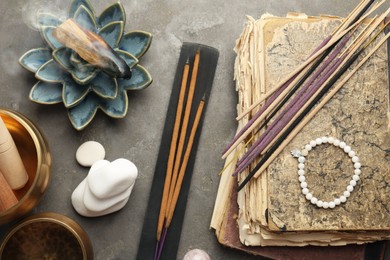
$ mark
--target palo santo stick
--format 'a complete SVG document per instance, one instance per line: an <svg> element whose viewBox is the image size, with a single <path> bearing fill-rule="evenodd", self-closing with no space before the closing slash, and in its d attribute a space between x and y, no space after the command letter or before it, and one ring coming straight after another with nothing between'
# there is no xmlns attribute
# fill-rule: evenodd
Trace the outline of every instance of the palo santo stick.
<svg viewBox="0 0 390 260"><path fill-rule="evenodd" d="M76 23L74 19L68 19L52 31L52 34L60 43L73 50L83 59L90 64L99 67L109 74L114 77L126 78L126 79L130 78L132 74L130 69L126 62L117 54L101 36L82 27Z"/></svg>
<svg viewBox="0 0 390 260"><path fill-rule="evenodd" d="M12 190L8 183L1 172L0 173L0 212L4 211L10 208L19 202Z"/></svg>
<svg viewBox="0 0 390 260"><path fill-rule="evenodd" d="M195 55L192 73L191 78L185 110L182 127L180 131L180 137L178 145L177 152L175 160L174 169L171 181L168 200L168 205L170 205L173 198L174 189L175 187L179 171L180 164L185 143L185 139L187 131L189 120L193 99L194 94L195 90L198 71L200 59L200 51L198 50ZM168 217L168 212L167 210L165 216Z"/></svg>
<svg viewBox="0 0 390 260"><path fill-rule="evenodd" d="M173 215L178 199L182 184L184 176L190 155L192 148L196 132L197 132L198 127L204 106L204 99L202 99L199 104L194 122L191 131L187 147L184 155L183 162L181 165L179 174L176 186L175 187L172 201L169 205L168 215L165 227L168 228L171 222Z"/></svg>
<svg viewBox="0 0 390 260"><path fill-rule="evenodd" d="M331 91L328 94L299 124L288 136L283 142L275 151L272 155L259 169L254 176L256 179L270 164L291 141L302 129L318 112L339 90L353 75L357 71L375 52L390 36L390 33L388 33L371 51L344 79Z"/></svg>
<svg viewBox="0 0 390 260"><path fill-rule="evenodd" d="M167 209L168 197L171 181L173 169L173 165L175 157L178 137L183 109L186 90L188 78L189 70L189 64L188 59L185 65L184 64L183 74L179 96L175 119L173 132L170 146L170 150L168 159L166 175L164 184L162 202L161 200L161 205L158 222L157 235L157 241L159 241L161 237L161 234L165 217L165 213Z"/></svg>

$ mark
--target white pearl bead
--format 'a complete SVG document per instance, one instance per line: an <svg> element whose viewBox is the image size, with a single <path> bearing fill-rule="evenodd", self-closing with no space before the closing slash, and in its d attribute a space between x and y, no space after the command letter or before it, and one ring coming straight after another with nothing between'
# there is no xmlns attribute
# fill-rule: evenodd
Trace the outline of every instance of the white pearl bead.
<svg viewBox="0 0 390 260"><path fill-rule="evenodd" d="M357 156L353 156L352 158L352 162L355 162L353 163L359 162L359 158Z"/></svg>
<svg viewBox="0 0 390 260"><path fill-rule="evenodd" d="M305 176L304 175L300 175L302 176L298 176L300 177L298 178L300 182L304 182L305 180Z"/></svg>
<svg viewBox="0 0 390 260"><path fill-rule="evenodd" d="M347 191L350 192L351 192L355 189L354 188L352 185L348 185L347 187Z"/></svg>
<svg viewBox="0 0 390 260"><path fill-rule="evenodd" d="M329 202L329 208L335 208L335 204L336 206L335 202L331 201L333 202Z"/></svg>
<svg viewBox="0 0 390 260"><path fill-rule="evenodd" d="M360 180L360 177L359 176L355 174L355 175L352 176L353 180L357 181L356 182Z"/></svg>
<svg viewBox="0 0 390 260"><path fill-rule="evenodd" d="M326 209L329 207L329 203L327 202L323 202L323 208Z"/></svg>
<svg viewBox="0 0 390 260"><path fill-rule="evenodd" d="M355 169L360 169L361 168L361 164L358 162L357 161L354 165Z"/></svg>
<svg viewBox="0 0 390 260"><path fill-rule="evenodd" d="M310 144L306 144L304 149L308 151L311 151L312 150L312 146Z"/></svg>
<svg viewBox="0 0 390 260"><path fill-rule="evenodd" d="M323 144L322 143L322 139L321 138L317 138L315 141L317 145Z"/></svg>
<svg viewBox="0 0 390 260"><path fill-rule="evenodd" d="M307 188L307 183L305 182L301 182L300 187L301 185L302 190L304 188Z"/></svg>
<svg viewBox="0 0 390 260"><path fill-rule="evenodd" d="M309 143L312 148L314 148L316 145L316 141L315 140L311 140L313 141L309 141L311 142Z"/></svg>
<svg viewBox="0 0 390 260"><path fill-rule="evenodd" d="M345 203L347 199L346 198L345 196L340 196L340 198L339 198L341 203Z"/></svg>
<svg viewBox="0 0 390 260"><path fill-rule="evenodd" d="M355 175L360 175L361 174L361 170L359 169L355 169L354 172Z"/></svg>
<svg viewBox="0 0 390 260"><path fill-rule="evenodd" d="M351 158L356 155L356 154L352 149L348 154Z"/></svg>
<svg viewBox="0 0 390 260"><path fill-rule="evenodd" d="M306 194L306 198L307 200L311 200L313 197L311 193L307 193L309 194Z"/></svg>
<svg viewBox="0 0 390 260"><path fill-rule="evenodd" d="M307 156L308 155L308 151L305 149L304 148L301 152L302 156Z"/></svg>
<svg viewBox="0 0 390 260"><path fill-rule="evenodd" d="M316 197L312 197L311 199L311 203L314 204L316 204L318 200Z"/></svg>
<svg viewBox="0 0 390 260"><path fill-rule="evenodd" d="M328 137L325 137L325 136L320 139L322 139L322 143L327 143L328 141Z"/></svg>
<svg viewBox="0 0 390 260"><path fill-rule="evenodd" d="M299 171L298 169L298 174L299 176L303 176L305 173L306 172L302 169L300 169Z"/></svg>
<svg viewBox="0 0 390 260"><path fill-rule="evenodd" d="M343 149L347 146L345 142L340 142L339 146L342 150Z"/></svg>
<svg viewBox="0 0 390 260"><path fill-rule="evenodd" d="M318 207L322 207L323 206L323 202L320 200L318 200L316 204Z"/></svg>
<svg viewBox="0 0 390 260"><path fill-rule="evenodd" d="M335 139L333 144L336 146L339 146L340 144L340 140L336 139Z"/></svg>
<svg viewBox="0 0 390 260"><path fill-rule="evenodd" d="M305 195L309 193L309 190L307 188L303 188L302 191L303 194Z"/></svg>
<svg viewBox="0 0 390 260"><path fill-rule="evenodd" d="M344 191L343 193L344 197L348 198L350 196L350 192L348 191Z"/></svg>
<svg viewBox="0 0 390 260"><path fill-rule="evenodd" d="M352 149L350 146L346 146L344 149L345 154L346 153L349 153Z"/></svg>
<svg viewBox="0 0 390 260"><path fill-rule="evenodd" d="M305 158L302 156L301 155L298 159L299 164L300 163L304 163L305 162Z"/></svg>
<svg viewBox="0 0 390 260"><path fill-rule="evenodd" d="M328 137L328 143L333 144L335 140L333 137Z"/></svg>
<svg viewBox="0 0 390 260"><path fill-rule="evenodd" d="M341 202L339 198L336 198L334 201L335 206L336 205L340 205Z"/></svg>
<svg viewBox="0 0 390 260"><path fill-rule="evenodd" d="M355 180L351 180L350 182L350 186L354 187L355 185L356 187L357 182ZM347 188L348 188L348 187L347 186Z"/></svg>
<svg viewBox="0 0 390 260"><path fill-rule="evenodd" d="M304 164L303 163L299 163L298 166L299 169L304 169Z"/></svg>

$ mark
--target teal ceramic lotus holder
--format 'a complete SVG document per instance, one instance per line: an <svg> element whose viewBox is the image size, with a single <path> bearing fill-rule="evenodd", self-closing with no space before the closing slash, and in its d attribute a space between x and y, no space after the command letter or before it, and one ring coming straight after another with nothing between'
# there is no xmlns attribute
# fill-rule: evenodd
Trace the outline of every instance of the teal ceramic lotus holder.
<svg viewBox="0 0 390 260"><path fill-rule="evenodd" d="M142 31L132 31L124 33L126 18L124 8L119 2L110 6L102 12L100 16L96 16L93 8L88 0L73 0L70 5L68 18L73 18L75 22L84 28L100 36L125 62L131 69L132 75L130 79L116 78L106 73L100 68L86 62L73 50L63 45L53 35L53 30L62 24L62 21L52 14L43 13L38 15L39 31L47 46L45 47L31 49L20 58L19 63L26 69L34 73L38 81L31 89L29 97L33 102L47 105L63 103L67 110L70 121L75 129L82 130L92 121L98 109L102 110L107 115L114 118L122 118L126 116L128 109L128 102L127 91L142 90L151 84L152 80L151 76L147 70L139 64L139 58L143 56L150 46L152 38L150 33Z"/></svg>

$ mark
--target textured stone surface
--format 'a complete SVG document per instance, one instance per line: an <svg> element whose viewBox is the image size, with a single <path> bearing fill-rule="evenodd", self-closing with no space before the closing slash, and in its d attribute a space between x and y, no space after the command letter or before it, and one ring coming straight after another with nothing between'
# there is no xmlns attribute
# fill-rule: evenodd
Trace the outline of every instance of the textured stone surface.
<svg viewBox="0 0 390 260"><path fill-rule="evenodd" d="M183 0L151 1L122 0L127 15L126 30L139 29L151 32L153 36L153 42L148 52L141 60L142 65L148 69L154 80L148 89L129 95L129 112L126 118L118 120L110 119L99 112L90 126L80 133L72 129L63 106L45 106L34 104L28 100L29 91L36 80L33 76L18 65L17 61L22 54L28 50L42 45L39 33L30 28L35 12L43 6L60 15L67 7L70 1L26 0L0 1L0 106L15 109L26 115L38 125L47 138L53 155L52 178L47 192L38 206L32 213L52 211L64 214L77 221L90 235L97 260L118 259L134 259L137 249L157 155L171 89L182 42L187 41L202 43L218 48L220 52L220 56L209 104L205 118L194 171L178 255L181 260L187 251L194 248L201 248L208 252L212 259L259 259L256 257L220 246L213 231L208 229L219 182L218 174L224 163L220 158L221 152L235 132L237 126L235 121L237 100L233 78L233 65L235 57L233 47L244 26L246 14L257 17L266 12L282 16L291 10L316 15L324 13L344 16L360 1L318 0L294 0L272 1L258 0L228 1L220 0L208 1L204 0L196 1ZM72 208L70 199L73 189L87 176L88 170L77 163L74 156L78 146L87 140L96 140L106 148L106 159L111 161L122 157L133 161L139 169L139 177L133 191L131 198L125 208L119 212L99 218L90 219L79 216ZM90 0L96 8L97 14L115 0L105 1ZM4 235L9 226L0 227L0 236Z"/></svg>

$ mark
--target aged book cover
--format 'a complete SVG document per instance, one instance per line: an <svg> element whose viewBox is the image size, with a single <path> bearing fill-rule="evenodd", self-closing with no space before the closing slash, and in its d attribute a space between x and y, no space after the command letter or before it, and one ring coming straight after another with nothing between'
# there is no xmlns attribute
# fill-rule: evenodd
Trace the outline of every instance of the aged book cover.
<svg viewBox="0 0 390 260"><path fill-rule="evenodd" d="M253 248L244 246L319 245L341 245L379 240L389 237L390 219L388 198L390 194L389 179L389 164L390 138L388 70L387 47L383 46L348 82L341 90L292 141L260 177L250 182L238 195L233 191L237 180L229 178L235 164L233 156L227 158L226 162L232 162L222 177L211 225L215 229L220 242L230 246L255 253L258 247ZM247 23L242 34L236 43L235 81L239 99L237 110L239 114L302 63L327 35L341 22L337 17L310 17L300 14L290 14L282 19L268 14L258 20L248 17ZM289 153L295 148L300 148L312 139L327 135L336 137L348 143L358 154L363 166L361 180L346 203L334 209L318 209L305 199L299 186L297 170L297 160ZM353 165L347 156L335 147L323 145L315 149L307 159L307 167L312 170L306 175L315 195L329 201L343 191L348 183L353 173ZM238 246L233 236L234 224L238 222L238 232L242 246ZM244 118L239 123L239 129L247 122L249 118ZM236 195L239 209L235 212L235 203ZM238 180L240 183L248 172L244 173ZM244 150L241 146L235 152ZM337 248L327 249L336 252Z"/></svg>

